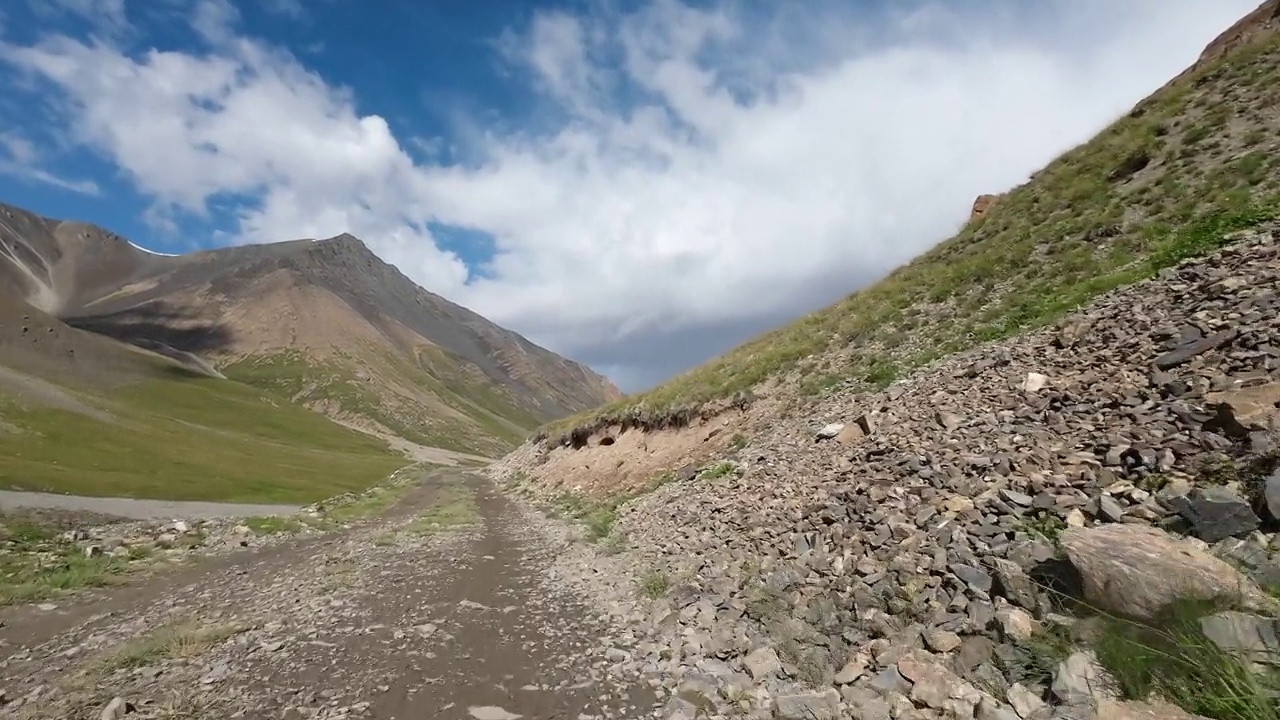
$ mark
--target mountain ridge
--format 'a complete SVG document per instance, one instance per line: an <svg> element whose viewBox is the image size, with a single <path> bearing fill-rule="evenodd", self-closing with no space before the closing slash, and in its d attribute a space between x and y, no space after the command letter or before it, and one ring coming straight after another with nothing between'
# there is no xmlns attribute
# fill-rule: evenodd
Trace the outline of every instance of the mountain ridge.
<svg viewBox="0 0 1280 720"><path fill-rule="evenodd" d="M72 327L191 362L201 358L223 373L383 436L396 435L419 444L487 455L511 446L541 422L621 397L621 393L604 377L416 284L351 233L169 255L153 253L110 231L89 223L48 218L0 203L0 292L56 317Z"/></svg>

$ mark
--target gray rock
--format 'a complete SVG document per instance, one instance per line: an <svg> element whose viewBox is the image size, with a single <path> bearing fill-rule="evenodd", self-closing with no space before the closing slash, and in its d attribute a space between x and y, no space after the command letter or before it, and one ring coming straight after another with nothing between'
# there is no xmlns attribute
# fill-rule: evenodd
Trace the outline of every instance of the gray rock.
<svg viewBox="0 0 1280 720"><path fill-rule="evenodd" d="M784 720L835 720L839 717L841 696L835 689L829 688L824 691L784 695L778 696L775 700L775 717Z"/></svg>
<svg viewBox="0 0 1280 720"><path fill-rule="evenodd" d="M1209 393L1205 397L1206 405L1218 412L1213 422L1228 433L1238 436L1245 436L1254 431L1276 431L1280 429L1280 382L1270 382L1261 385L1222 392Z"/></svg>
<svg viewBox="0 0 1280 720"><path fill-rule="evenodd" d="M831 423L818 430L815 434L815 440L826 440L834 438L845 428L845 423Z"/></svg>
<svg viewBox="0 0 1280 720"><path fill-rule="evenodd" d="M1225 611L1201 618L1200 623L1205 636L1225 651L1249 661L1260 663L1273 663L1280 660L1280 620L1234 611Z"/></svg>
<svg viewBox="0 0 1280 720"><path fill-rule="evenodd" d="M891 720L891 706L886 700L869 688L849 686L841 689L841 697L846 706L848 712L854 720Z"/></svg>
<svg viewBox="0 0 1280 720"><path fill-rule="evenodd" d="M665 720L697 720L699 714L697 706L678 696L674 696L669 699L664 708L662 715Z"/></svg>
<svg viewBox="0 0 1280 720"><path fill-rule="evenodd" d="M1064 705L1094 705L1102 699L1114 697L1114 682L1100 665L1091 651L1082 651L1074 653L1059 665L1052 684L1053 695Z"/></svg>
<svg viewBox="0 0 1280 720"><path fill-rule="evenodd" d="M1263 489L1263 498L1265 507L1270 517L1270 519L1280 521L1280 468L1278 468L1269 475L1264 484Z"/></svg>
<svg viewBox="0 0 1280 720"><path fill-rule="evenodd" d="M896 665L890 665L870 680L869 686L884 695L892 693L907 694L911 689L911 683L899 671Z"/></svg>
<svg viewBox="0 0 1280 720"><path fill-rule="evenodd" d="M1179 599L1211 600L1221 598L1239 599L1247 609L1273 608L1276 604L1252 582L1227 563L1185 541L1150 526L1131 524L1116 524L1087 528L1076 528L1065 530L1061 537L1069 560L1080 574L1086 599L1104 611L1139 618L1149 618Z"/></svg>
<svg viewBox="0 0 1280 720"><path fill-rule="evenodd" d="M1208 351L1231 343L1236 336L1237 332L1234 328L1207 337L1203 337L1184 344L1172 351L1161 356L1155 360L1154 364L1158 369L1167 370L1179 366Z"/></svg>
<svg viewBox="0 0 1280 720"><path fill-rule="evenodd" d="M1020 720L1016 712L1001 704L988 696L983 698L976 709L974 716L974 720Z"/></svg>
<svg viewBox="0 0 1280 720"><path fill-rule="evenodd" d="M849 660L834 677L833 683L839 685L848 685L854 682L865 674L866 670L866 662L859 658Z"/></svg>
<svg viewBox="0 0 1280 720"><path fill-rule="evenodd" d="M988 592L992 587L992 579L990 575L978 568L962 564L952 564L949 569L970 587L981 592Z"/></svg>
<svg viewBox="0 0 1280 720"><path fill-rule="evenodd" d="M762 647L752 652L743 660L748 671L754 680L759 681L764 678L774 675L782 669L782 665L775 651L770 647Z"/></svg>
<svg viewBox="0 0 1280 720"><path fill-rule="evenodd" d="M1034 583L1018 564L1012 561L1001 558L995 558L991 562L995 578L994 591L1019 606L1033 611L1037 605L1037 596Z"/></svg>
<svg viewBox="0 0 1280 720"><path fill-rule="evenodd" d="M1007 607L997 611L996 616L1002 630L1004 637L1015 642L1022 642L1032 637L1035 633L1037 625L1035 620L1024 610L1014 607Z"/></svg>
<svg viewBox="0 0 1280 720"><path fill-rule="evenodd" d="M1025 392L1035 393L1044 388L1048 382L1048 376L1034 372L1029 372L1024 379L1021 386Z"/></svg>
<svg viewBox="0 0 1280 720"><path fill-rule="evenodd" d="M1252 531L1258 527L1259 519L1254 513L1250 504L1226 488L1211 486L1194 488L1186 496L1175 498L1173 503L1179 514L1191 523L1194 534L1206 542L1211 543Z"/></svg>
<svg viewBox="0 0 1280 720"><path fill-rule="evenodd" d="M1098 498L1098 512L1099 516L1111 522L1120 522L1123 518L1125 514L1125 510L1114 498L1108 495L1103 495Z"/></svg>
<svg viewBox="0 0 1280 720"><path fill-rule="evenodd" d="M1048 716L1050 712L1049 706L1035 693L1019 683L1014 683L1006 693L1006 697L1021 720L1039 720Z"/></svg>
<svg viewBox="0 0 1280 720"><path fill-rule="evenodd" d="M688 673L682 681L675 696L684 700L707 714L713 714L716 708L716 701L718 697L718 685L714 678L700 673Z"/></svg>
<svg viewBox="0 0 1280 720"><path fill-rule="evenodd" d="M958 634L950 631L939 629L934 629L925 633L924 638L926 646L935 652L944 653L954 650L960 646L962 641Z"/></svg>
<svg viewBox="0 0 1280 720"><path fill-rule="evenodd" d="M106 707L104 707L99 716L100 720L119 720L125 716L131 709L126 700L122 697L117 696L110 701Z"/></svg>

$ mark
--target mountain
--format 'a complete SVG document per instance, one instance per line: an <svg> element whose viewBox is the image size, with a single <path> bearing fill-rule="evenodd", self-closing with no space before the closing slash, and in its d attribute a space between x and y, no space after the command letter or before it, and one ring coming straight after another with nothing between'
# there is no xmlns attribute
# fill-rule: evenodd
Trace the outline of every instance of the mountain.
<svg viewBox="0 0 1280 720"><path fill-rule="evenodd" d="M579 446L596 434L635 428L651 430L683 426L744 408L760 398L808 400L840 389L877 388L955 352L1044 325L1109 290L1153 275L1183 259L1212 251L1226 231L1254 225L1276 215L1280 207L1280 38L1280 2L1269 0L1215 39L1192 67L1142 101L1087 142L1067 151L1018 187L977 198L969 221L959 232L876 283L831 306L757 338L654 389L544 427L538 436Z"/></svg>
<svg viewBox="0 0 1280 720"><path fill-rule="evenodd" d="M92 392L180 371L192 377L219 378L253 387L267 396L318 411L339 423L406 447L421 446L489 456L515 445L538 424L618 398L620 394L605 378L414 284L351 235L230 248L173 256L151 253L110 232L89 224L49 219L12 206L0 205L0 335L0 366Z"/></svg>

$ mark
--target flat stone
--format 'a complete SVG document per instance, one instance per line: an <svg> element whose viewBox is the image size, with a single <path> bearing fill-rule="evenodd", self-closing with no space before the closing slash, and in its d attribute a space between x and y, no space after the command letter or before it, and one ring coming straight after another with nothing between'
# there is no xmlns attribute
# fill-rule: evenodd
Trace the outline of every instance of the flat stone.
<svg viewBox="0 0 1280 720"><path fill-rule="evenodd" d="M781 695L775 699L775 717L784 720L835 720L839 717L841 696L835 689L829 687L826 691Z"/></svg>
<svg viewBox="0 0 1280 720"><path fill-rule="evenodd" d="M770 647L764 647L751 652L744 660L744 664L753 679L757 681L775 674L783 668L775 651Z"/></svg>
<svg viewBox="0 0 1280 720"><path fill-rule="evenodd" d="M1091 651L1074 652L1059 665L1052 684L1052 692L1064 705L1088 705L1109 697L1113 684L1099 664Z"/></svg>

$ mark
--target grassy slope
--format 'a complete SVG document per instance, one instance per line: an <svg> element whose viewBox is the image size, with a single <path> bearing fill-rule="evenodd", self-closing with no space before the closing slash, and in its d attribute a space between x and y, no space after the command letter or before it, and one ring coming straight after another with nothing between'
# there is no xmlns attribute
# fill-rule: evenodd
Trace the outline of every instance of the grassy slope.
<svg viewBox="0 0 1280 720"><path fill-rule="evenodd" d="M230 381L173 378L146 380L85 399L112 414L114 421L105 422L77 413L39 407L22 407L0 395L0 418L18 431L0 430L0 487L91 495L252 502L309 502L371 485L406 462L390 453L381 442L338 426L308 410L267 398L254 388Z"/></svg>
<svg viewBox="0 0 1280 720"><path fill-rule="evenodd" d="M416 368L384 352L370 351L358 361L353 358L314 359L296 350L244 358L221 369L228 376L293 402L333 401L346 411L378 422L404 438L420 444L478 454L499 454L514 447L539 421L507 399L485 379L468 377L451 358L422 353ZM410 402L385 394L381 396L356 375L355 368L376 361L375 373L462 413L466 418L446 418L419 402Z"/></svg>
<svg viewBox="0 0 1280 720"><path fill-rule="evenodd" d="M738 397L770 378L788 378L811 394L835 386L883 386L907 371L959 350L1049 323L1105 291L1148 277L1184 258L1204 254L1221 244L1223 234L1273 218L1280 209L1280 36L1268 36L1156 93L1091 140L1056 159L1031 181L1009 192L981 219L876 284L828 308L758 338L655 389L545 427L542 432L554 438L589 432L611 423L651 428L682 424L707 403Z"/></svg>

